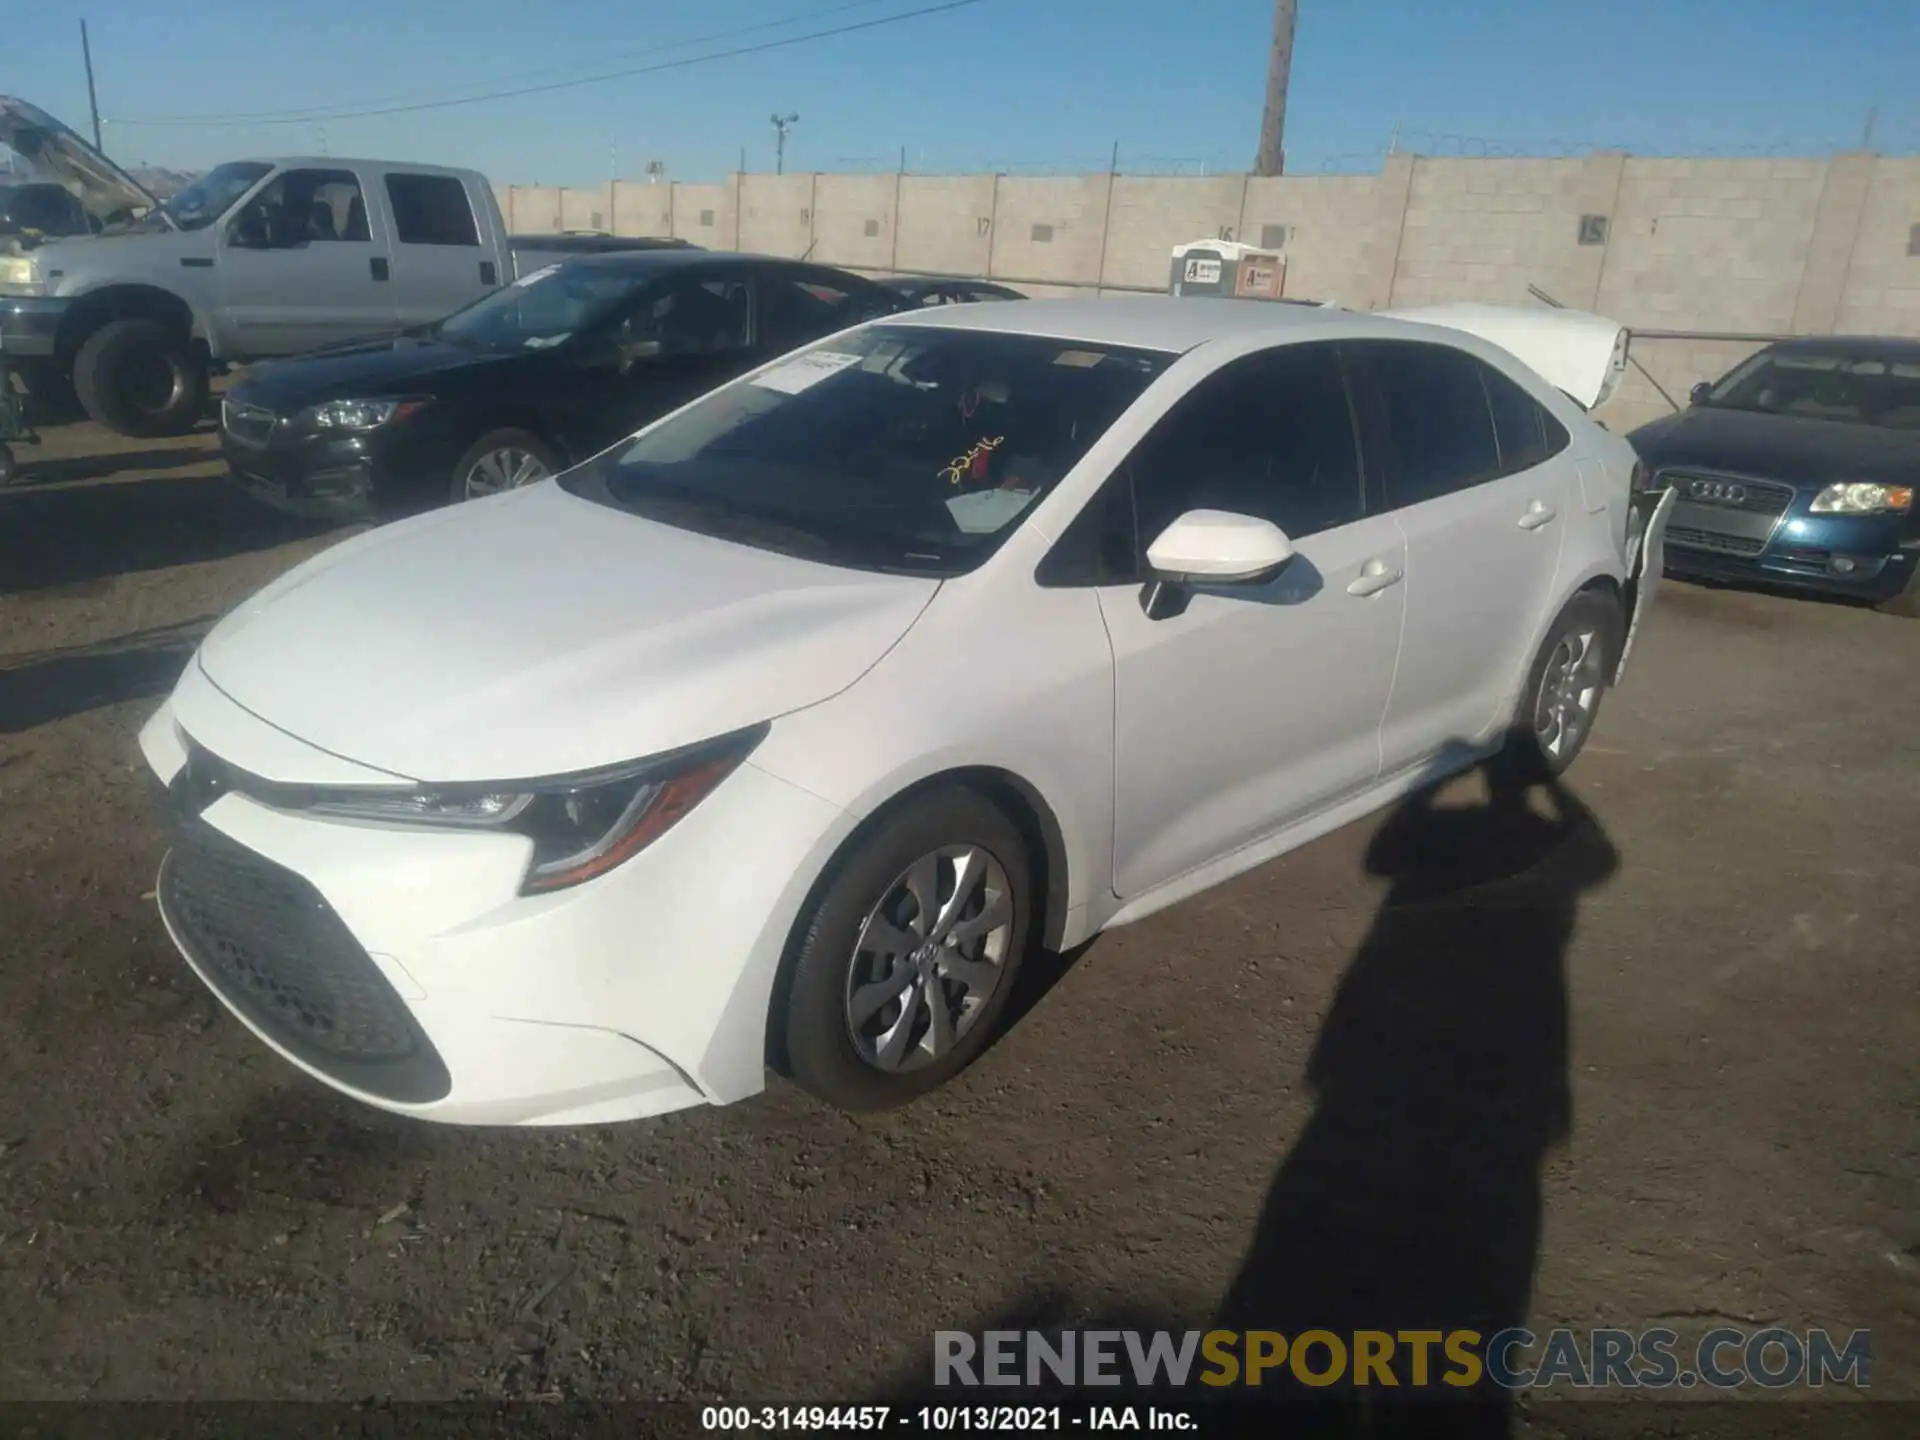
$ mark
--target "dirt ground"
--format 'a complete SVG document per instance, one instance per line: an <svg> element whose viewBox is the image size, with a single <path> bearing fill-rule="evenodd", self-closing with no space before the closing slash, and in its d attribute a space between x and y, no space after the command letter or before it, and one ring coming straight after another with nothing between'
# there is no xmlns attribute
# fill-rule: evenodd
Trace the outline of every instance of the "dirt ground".
<svg viewBox="0 0 1920 1440"><path fill-rule="evenodd" d="M170 950L148 897L162 845L134 735L212 617L335 536L300 532L223 489L210 438L117 443L79 425L22 454L30 475L0 500L0 1398L576 1397L842 1404L903 1393L928 1379L933 1331L1100 1315L1282 1329L1526 1321L1532 1326L1871 1328L1874 1397L1920 1398L1920 1166L1915 1124L1920 908L1920 626L1849 606L1671 584L1571 781L1570 821L1489 811L1465 784L1447 807L1361 824L1046 967L1005 1039L957 1085L904 1112L847 1119L779 1082L751 1103L630 1126L563 1133L429 1129L340 1101L267 1053L203 991ZM1578 1434L1537 1401L1527 1423Z"/></svg>

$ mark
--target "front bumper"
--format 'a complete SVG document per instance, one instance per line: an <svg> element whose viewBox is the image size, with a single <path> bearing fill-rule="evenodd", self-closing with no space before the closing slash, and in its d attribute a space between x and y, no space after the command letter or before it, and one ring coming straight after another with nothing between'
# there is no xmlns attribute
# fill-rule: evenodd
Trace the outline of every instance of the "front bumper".
<svg viewBox="0 0 1920 1440"><path fill-rule="evenodd" d="M44 358L56 354L59 328L70 306L69 299L58 297L0 296L0 352L15 358Z"/></svg>
<svg viewBox="0 0 1920 1440"><path fill-rule="evenodd" d="M646 1117L702 1103L729 1104L763 1088L767 1021L779 959L810 882L852 825L841 810L747 763L654 845L607 875L564 892L521 896L527 843L513 836L324 820L276 809L230 789L186 820L157 886L164 924L192 968L231 1012L284 1058L339 1091L385 1110L448 1123L504 1125L592 1124ZM142 750L162 783L172 783L187 762L185 741L170 701L141 731Z"/></svg>
<svg viewBox="0 0 1920 1440"><path fill-rule="evenodd" d="M445 492L458 452L422 415L398 422L395 429L356 435L318 435L298 430L278 415L229 399L223 403L220 442L232 479L255 498L277 510L303 518L354 521L378 519L397 501Z"/></svg>
<svg viewBox="0 0 1920 1440"><path fill-rule="evenodd" d="M1902 593L1920 559L1920 544L1912 517L1897 515L1861 516L1815 515L1809 507L1819 487L1801 487L1740 477L1702 476L1708 495L1739 495L1739 503L1695 498L1689 493L1695 476L1662 474L1660 479L1678 491L1665 542L1665 571L1678 576L1773 585L1821 593L1880 600Z"/></svg>

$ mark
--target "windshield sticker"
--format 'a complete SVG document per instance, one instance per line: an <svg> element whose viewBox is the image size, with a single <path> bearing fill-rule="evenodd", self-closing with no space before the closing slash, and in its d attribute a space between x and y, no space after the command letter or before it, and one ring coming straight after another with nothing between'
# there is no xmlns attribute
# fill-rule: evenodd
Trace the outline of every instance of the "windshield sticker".
<svg viewBox="0 0 1920 1440"><path fill-rule="evenodd" d="M561 267L556 263L535 270L515 281L514 288L526 288L554 274Z"/></svg>
<svg viewBox="0 0 1920 1440"><path fill-rule="evenodd" d="M1015 490L1000 489L977 492L952 498L945 504L957 527L965 534L989 534L997 532L1018 517L1031 501L1036 492L1030 489Z"/></svg>
<svg viewBox="0 0 1920 1440"><path fill-rule="evenodd" d="M1079 368L1091 368L1097 366L1107 357L1104 353L1080 350L1066 350L1055 356L1053 363L1057 365Z"/></svg>
<svg viewBox="0 0 1920 1440"><path fill-rule="evenodd" d="M940 474L956 486L970 476L976 479L985 478L993 451L1003 444L1005 435L978 441L962 454L956 457L941 469Z"/></svg>
<svg viewBox="0 0 1920 1440"><path fill-rule="evenodd" d="M828 351L813 351L796 356L752 380L751 385L791 394L798 394L850 366L860 363L862 355Z"/></svg>

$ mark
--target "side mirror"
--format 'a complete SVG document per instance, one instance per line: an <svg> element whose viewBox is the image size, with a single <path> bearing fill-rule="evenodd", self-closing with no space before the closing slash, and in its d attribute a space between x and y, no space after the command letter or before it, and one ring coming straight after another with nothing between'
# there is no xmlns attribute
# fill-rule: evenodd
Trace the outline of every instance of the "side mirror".
<svg viewBox="0 0 1920 1440"><path fill-rule="evenodd" d="M1146 556L1151 577L1142 591L1141 602L1150 619L1179 612L1173 607L1188 587L1199 585L1259 585L1273 578L1295 555L1290 540L1280 528L1268 520L1219 510L1191 510L1179 516L1149 545Z"/></svg>
<svg viewBox="0 0 1920 1440"><path fill-rule="evenodd" d="M1689 405L1700 405L1705 403L1710 396L1713 388L1711 383L1702 381L1694 384L1689 391Z"/></svg>

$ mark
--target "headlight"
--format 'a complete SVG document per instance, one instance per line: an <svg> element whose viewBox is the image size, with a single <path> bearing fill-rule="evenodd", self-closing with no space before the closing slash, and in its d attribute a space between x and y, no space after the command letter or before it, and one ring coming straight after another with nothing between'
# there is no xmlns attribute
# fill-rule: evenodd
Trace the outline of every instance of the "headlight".
<svg viewBox="0 0 1920 1440"><path fill-rule="evenodd" d="M1913 487L1864 482L1842 482L1828 486L1817 495L1810 506L1814 514L1866 515L1886 513L1905 513L1912 507Z"/></svg>
<svg viewBox="0 0 1920 1440"><path fill-rule="evenodd" d="M569 887L609 871L660 837L735 770L767 732L764 725L630 766L576 776L504 786L454 786L412 792L336 791L312 793L299 808L311 813L403 824L504 831L532 840L533 851L522 889L530 894Z"/></svg>
<svg viewBox="0 0 1920 1440"><path fill-rule="evenodd" d="M44 289L35 259L29 256L0 257L0 292L17 295L40 295Z"/></svg>
<svg viewBox="0 0 1920 1440"><path fill-rule="evenodd" d="M415 413L428 403L425 398L394 398L390 399L340 400L326 403L310 408L302 418L311 429L360 433L372 430Z"/></svg>

